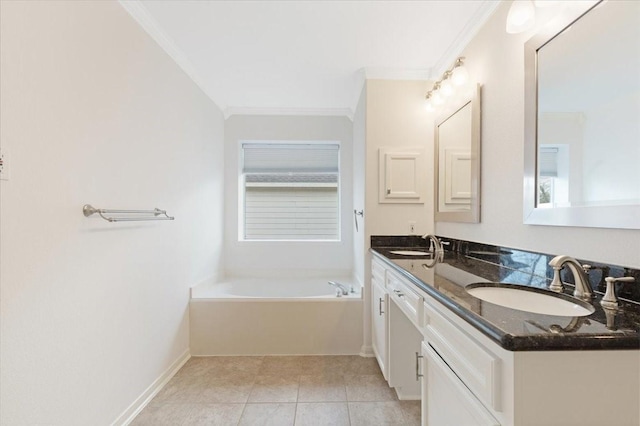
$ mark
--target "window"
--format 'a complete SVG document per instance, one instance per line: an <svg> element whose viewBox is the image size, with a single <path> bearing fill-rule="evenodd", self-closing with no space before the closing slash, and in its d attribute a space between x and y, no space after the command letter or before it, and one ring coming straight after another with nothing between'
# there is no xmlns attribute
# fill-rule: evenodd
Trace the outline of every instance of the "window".
<svg viewBox="0 0 640 426"><path fill-rule="evenodd" d="M554 147L547 147L541 145L539 150L538 157L538 207L553 207L554 201L554 187L555 181L558 176L558 148Z"/></svg>
<svg viewBox="0 0 640 426"><path fill-rule="evenodd" d="M542 208L557 207L565 207L570 206L570 167L569 146L566 144L540 144L538 152L537 197L538 202L536 206Z"/></svg>
<svg viewBox="0 0 640 426"><path fill-rule="evenodd" d="M312 142L253 142L242 144L242 182L243 218L240 233L243 240L339 240L339 146L337 142L326 143Z"/></svg>

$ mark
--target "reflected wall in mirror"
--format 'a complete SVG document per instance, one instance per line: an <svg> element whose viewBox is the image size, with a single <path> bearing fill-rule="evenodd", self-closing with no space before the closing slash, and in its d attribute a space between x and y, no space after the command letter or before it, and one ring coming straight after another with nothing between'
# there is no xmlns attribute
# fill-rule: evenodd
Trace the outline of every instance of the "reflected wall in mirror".
<svg viewBox="0 0 640 426"><path fill-rule="evenodd" d="M453 107L441 113L436 121L435 130L435 180L436 184L435 199L435 220L449 222L465 222L476 223L480 221L480 199L479 195L480 183L480 86L476 84L469 87L467 91Z"/></svg>
<svg viewBox="0 0 640 426"><path fill-rule="evenodd" d="M526 62L526 124L525 223L536 224L640 229L640 91L640 2L611 2L590 3L587 11L584 2L577 2L564 10L560 16L525 45Z"/></svg>

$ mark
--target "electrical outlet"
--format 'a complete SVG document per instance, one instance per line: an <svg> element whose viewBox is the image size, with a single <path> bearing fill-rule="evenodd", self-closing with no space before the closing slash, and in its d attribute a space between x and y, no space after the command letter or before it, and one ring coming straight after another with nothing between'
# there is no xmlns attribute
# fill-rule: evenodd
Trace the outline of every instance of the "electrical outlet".
<svg viewBox="0 0 640 426"><path fill-rule="evenodd" d="M7 153L4 151L0 150L0 180L9 180L9 161Z"/></svg>
<svg viewBox="0 0 640 426"><path fill-rule="evenodd" d="M409 224L409 234L411 235L415 235L416 233L416 222L414 221L410 221Z"/></svg>

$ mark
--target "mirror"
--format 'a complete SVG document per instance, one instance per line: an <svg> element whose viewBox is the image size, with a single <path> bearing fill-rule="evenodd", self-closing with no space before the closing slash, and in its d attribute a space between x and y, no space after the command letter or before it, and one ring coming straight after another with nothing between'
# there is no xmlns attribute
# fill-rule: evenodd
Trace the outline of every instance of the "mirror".
<svg viewBox="0 0 640 426"><path fill-rule="evenodd" d="M587 11L584 2L571 3L561 15L526 43L525 50L526 83L525 164L525 224L640 229L640 175L637 171L640 160L640 2L610 2L589 3Z"/></svg>
<svg viewBox="0 0 640 426"><path fill-rule="evenodd" d="M435 180L436 184L435 199L435 221L479 223L480 219L480 128L481 122L480 99L480 86L476 84L471 86L469 91L460 98L459 102L451 103L454 107L442 112L436 120L435 131Z"/></svg>

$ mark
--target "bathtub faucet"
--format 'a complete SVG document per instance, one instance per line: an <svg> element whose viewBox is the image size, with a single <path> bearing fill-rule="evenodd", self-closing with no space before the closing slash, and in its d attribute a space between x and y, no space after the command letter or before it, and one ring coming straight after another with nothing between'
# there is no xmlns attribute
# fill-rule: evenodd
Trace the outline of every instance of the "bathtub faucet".
<svg viewBox="0 0 640 426"><path fill-rule="evenodd" d="M335 287L341 291L342 295L347 295L349 294L349 290L345 285L338 283L334 281L328 281L328 284Z"/></svg>

